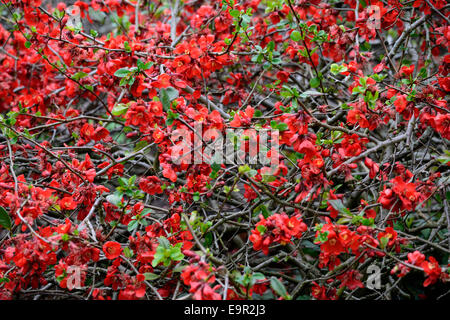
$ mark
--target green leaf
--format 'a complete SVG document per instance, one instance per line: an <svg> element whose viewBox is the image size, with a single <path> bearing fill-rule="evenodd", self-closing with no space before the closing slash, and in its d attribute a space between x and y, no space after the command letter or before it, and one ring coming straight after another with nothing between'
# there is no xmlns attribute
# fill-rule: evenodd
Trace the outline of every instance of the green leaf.
<svg viewBox="0 0 450 320"><path fill-rule="evenodd" d="M171 102L179 96L178 90L172 87L169 87L165 89L163 87L160 91L160 99L163 105L164 110L166 110L166 111L170 109Z"/></svg>
<svg viewBox="0 0 450 320"><path fill-rule="evenodd" d="M333 199L335 200L328 200L328 201L334 209L340 212L341 213L351 215L351 214L350 210L343 205L342 200L338 199Z"/></svg>
<svg viewBox="0 0 450 320"><path fill-rule="evenodd" d="M272 213L268 210L266 206L262 204L255 208L253 212L255 215L260 213L262 214L264 218L268 218Z"/></svg>
<svg viewBox="0 0 450 320"><path fill-rule="evenodd" d="M69 235L67 234L62 234L61 239L65 242L67 242L69 239Z"/></svg>
<svg viewBox="0 0 450 320"><path fill-rule="evenodd" d="M273 276L270 279L270 283L272 288L276 293L282 297L287 297L288 295L285 287L283 283L277 278Z"/></svg>
<svg viewBox="0 0 450 320"><path fill-rule="evenodd" d="M143 70L145 64L139 59L137 61L137 65L138 69Z"/></svg>
<svg viewBox="0 0 450 320"><path fill-rule="evenodd" d="M328 241L328 236L329 232L327 231L323 232L319 232L319 233L315 239L314 242L315 244L322 243L326 243L324 242Z"/></svg>
<svg viewBox="0 0 450 320"><path fill-rule="evenodd" d="M128 180L128 186L133 186L136 180L137 176L135 175L131 176Z"/></svg>
<svg viewBox="0 0 450 320"><path fill-rule="evenodd" d="M98 32L95 30L91 29L90 32L91 36L95 38L96 37L98 36Z"/></svg>
<svg viewBox="0 0 450 320"><path fill-rule="evenodd" d="M154 256L154 258L152 262L152 267L156 267L164 258L164 257L163 253L157 252Z"/></svg>
<svg viewBox="0 0 450 320"><path fill-rule="evenodd" d="M356 215L354 215L351 220L351 223L356 225L360 225L358 224L362 223L363 217Z"/></svg>
<svg viewBox="0 0 450 320"><path fill-rule="evenodd" d="M238 170L239 174L243 174L248 172L252 169L246 164L242 166L240 166Z"/></svg>
<svg viewBox="0 0 450 320"><path fill-rule="evenodd" d="M389 238L387 237L381 237L380 240L380 245L381 249L387 248L386 247L389 241Z"/></svg>
<svg viewBox="0 0 450 320"><path fill-rule="evenodd" d="M159 278L159 275L155 274L156 273L146 272L148 273L144 273L145 279L146 280L150 281L155 280Z"/></svg>
<svg viewBox="0 0 450 320"><path fill-rule="evenodd" d="M325 94L320 92L319 92L315 90L307 90L303 92L300 95L301 98L307 98L311 96L321 96Z"/></svg>
<svg viewBox="0 0 450 320"><path fill-rule="evenodd" d="M12 226L11 220L7 212L4 208L0 206L0 225L9 230L11 229L11 224Z"/></svg>
<svg viewBox="0 0 450 320"><path fill-rule="evenodd" d="M133 249L132 251L129 247L125 247L123 250L125 257L130 258L132 258L134 254Z"/></svg>
<svg viewBox="0 0 450 320"><path fill-rule="evenodd" d="M290 34L290 36L291 40L296 42L300 41L302 37L301 38L301 33L299 31L295 30Z"/></svg>
<svg viewBox="0 0 450 320"><path fill-rule="evenodd" d="M122 78L127 76L130 72L130 71L126 66L125 68L121 68L117 70L114 74L116 77Z"/></svg>
<svg viewBox="0 0 450 320"><path fill-rule="evenodd" d="M310 80L310 84L311 88L315 88L319 87L320 83L320 82L319 78L315 77L317 78L313 78Z"/></svg>
<svg viewBox="0 0 450 320"><path fill-rule="evenodd" d="M370 43L365 41L365 43L364 41L361 45L360 43L360 50L364 52L366 52L370 50L371 48L371 47Z"/></svg>
<svg viewBox="0 0 450 320"><path fill-rule="evenodd" d="M124 188L127 188L128 184L128 180L122 177L119 177L118 180L120 186Z"/></svg>
<svg viewBox="0 0 450 320"><path fill-rule="evenodd" d="M167 249L171 247L171 245L169 241L168 242L167 238L161 236L161 237L158 238L158 241L163 249Z"/></svg>
<svg viewBox="0 0 450 320"><path fill-rule="evenodd" d="M330 68L331 73L333 73L335 75L340 74L338 73L344 72L348 70L347 67L333 63Z"/></svg>
<svg viewBox="0 0 450 320"><path fill-rule="evenodd" d="M174 261L181 261L184 257L185 256L181 253L179 248L176 248L176 251L173 251L170 256L170 258Z"/></svg>
<svg viewBox="0 0 450 320"><path fill-rule="evenodd" d="M239 17L240 13L240 11L235 9L231 10L229 12L232 17L237 18Z"/></svg>
<svg viewBox="0 0 450 320"><path fill-rule="evenodd" d="M245 14L243 15L242 16L242 20L244 25L247 24L249 24L251 21L251 17L246 14Z"/></svg>
<svg viewBox="0 0 450 320"><path fill-rule="evenodd" d="M119 86L123 86L127 84L127 78L125 77L123 77L120 82L119 85Z"/></svg>
<svg viewBox="0 0 450 320"><path fill-rule="evenodd" d="M125 40L124 44L124 48L127 52L131 52L131 48L127 40L126 42Z"/></svg>
<svg viewBox="0 0 450 320"><path fill-rule="evenodd" d="M0 278L0 283L7 283L11 280L9 278Z"/></svg>
<svg viewBox="0 0 450 320"><path fill-rule="evenodd" d="M418 74L418 77L422 78L426 78L428 74L427 71L427 69L425 68L421 68Z"/></svg>
<svg viewBox="0 0 450 320"><path fill-rule="evenodd" d="M267 229L266 226L262 225L257 226L256 228L262 236L263 234L264 236L264 232L265 233Z"/></svg>
<svg viewBox="0 0 450 320"><path fill-rule="evenodd" d="M148 145L148 142L144 140L140 140L142 141L137 142L135 147L134 150L136 152L142 149Z"/></svg>
<svg viewBox="0 0 450 320"><path fill-rule="evenodd" d="M199 192L195 192L193 196L193 200L196 202L200 200Z"/></svg>
<svg viewBox="0 0 450 320"><path fill-rule="evenodd" d="M277 129L280 131L286 131L288 129L288 125L286 123L282 122L278 124Z"/></svg>
<svg viewBox="0 0 450 320"><path fill-rule="evenodd" d="M129 223L127 228L129 232L131 232L135 229L137 228L138 224L138 220L131 220Z"/></svg>
<svg viewBox="0 0 450 320"><path fill-rule="evenodd" d="M273 119L270 123L270 125L272 129L276 129L277 127L277 122L274 120Z"/></svg>
<svg viewBox="0 0 450 320"><path fill-rule="evenodd" d="M218 164L214 162L211 166L212 172L211 171L210 176L213 180L214 179L218 176L218 172L221 168L222 167Z"/></svg>
<svg viewBox="0 0 450 320"><path fill-rule="evenodd" d="M365 226L373 227L374 225L374 219L372 218L363 218L362 220L362 224Z"/></svg>
<svg viewBox="0 0 450 320"><path fill-rule="evenodd" d="M121 202L122 198L122 194L116 193L112 194L111 194L106 197L106 200L110 203L118 207Z"/></svg>
<svg viewBox="0 0 450 320"><path fill-rule="evenodd" d="M264 275L264 274L257 272L253 274L253 279L258 280L264 280L267 278Z"/></svg>
<svg viewBox="0 0 450 320"><path fill-rule="evenodd" d="M354 94L361 93L365 91L362 87L357 86L352 89L352 94Z"/></svg>
<svg viewBox="0 0 450 320"><path fill-rule="evenodd" d="M204 241L203 245L208 248L209 247L210 247L213 242L213 236L211 232L209 232L204 235Z"/></svg>
<svg viewBox="0 0 450 320"><path fill-rule="evenodd" d="M84 72L79 72L75 73L72 77L72 79L77 80L79 80L87 76L88 74Z"/></svg>
<svg viewBox="0 0 450 320"><path fill-rule="evenodd" d="M119 116L126 113L129 107L127 104L119 103L117 105L116 103L111 111L112 114L116 116Z"/></svg>
<svg viewBox="0 0 450 320"><path fill-rule="evenodd" d="M150 62L145 63L139 59L137 61L137 66L140 72L141 71L148 70L153 64L154 63L150 61Z"/></svg>
<svg viewBox="0 0 450 320"><path fill-rule="evenodd" d="M252 169L248 172L248 176L253 177L255 177L257 174L258 173L257 170Z"/></svg>
<svg viewBox="0 0 450 320"><path fill-rule="evenodd" d="M180 273L185 269L186 265L182 265L181 263L179 264L177 264L173 269L172 268L173 272L178 272Z"/></svg>

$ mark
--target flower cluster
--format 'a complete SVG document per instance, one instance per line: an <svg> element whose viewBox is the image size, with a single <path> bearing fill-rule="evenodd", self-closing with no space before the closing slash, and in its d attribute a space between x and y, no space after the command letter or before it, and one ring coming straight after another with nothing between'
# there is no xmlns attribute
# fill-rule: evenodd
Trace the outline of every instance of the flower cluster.
<svg viewBox="0 0 450 320"><path fill-rule="evenodd" d="M412 267L414 266L417 268L422 269L426 277L425 281L424 281L422 286L427 287L435 283L440 279L444 282L448 282L450 278L449 274L441 267L436 259L432 256L429 257L427 262L425 255L418 251L411 252L407 254L408 259L404 263L400 262L391 270L391 274L397 274L398 277L403 277L410 272Z"/></svg>
<svg viewBox="0 0 450 320"><path fill-rule="evenodd" d="M185 252L185 254L191 257L191 264L184 269L181 275L181 280L182 278L184 284L190 287L189 292L193 293L193 298L196 300L221 300L221 296L216 292L220 285L218 285L211 287L216 281L215 273L215 269L208 264L203 261L199 261L199 256L194 253L190 251Z"/></svg>
<svg viewBox="0 0 450 320"><path fill-rule="evenodd" d="M260 220L252 231L252 233L249 238L253 245L254 250L261 250L264 254L268 255L269 251L269 246L274 243L280 243L282 246L292 242L291 238L301 238L303 232L307 231L307 226L302 220L300 214L290 217L284 213L280 214L274 214L266 219L261 214Z"/></svg>

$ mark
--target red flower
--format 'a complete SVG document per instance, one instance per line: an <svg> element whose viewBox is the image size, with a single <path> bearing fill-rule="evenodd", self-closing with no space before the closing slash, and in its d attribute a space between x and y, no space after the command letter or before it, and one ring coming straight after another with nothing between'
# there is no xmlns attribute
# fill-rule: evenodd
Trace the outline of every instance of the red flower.
<svg viewBox="0 0 450 320"><path fill-rule="evenodd" d="M68 196L70 197L65 197L59 201L60 208L63 210L72 210L76 208L77 207L77 203L74 201L72 196Z"/></svg>
<svg viewBox="0 0 450 320"><path fill-rule="evenodd" d="M163 192L161 188L161 182L159 178L155 176L150 176L140 180L139 186L143 191L152 195L158 194Z"/></svg>
<svg viewBox="0 0 450 320"><path fill-rule="evenodd" d="M411 269L402 263L398 263L398 264L394 266L394 268L390 271L391 275L393 275L399 271L401 272L396 276L400 278L403 277L408 274L411 270Z"/></svg>
<svg viewBox="0 0 450 320"><path fill-rule="evenodd" d="M406 99L406 95L402 94L401 96L400 94L394 102L395 107L397 112L401 113L405 110L408 103L408 102Z"/></svg>
<svg viewBox="0 0 450 320"><path fill-rule="evenodd" d="M404 74L405 76L409 76L413 73L415 66L416 65L412 65L408 67L407 66L403 66L400 70L400 74Z"/></svg>
<svg viewBox="0 0 450 320"><path fill-rule="evenodd" d="M60 234L65 234L69 233L72 225L70 220L68 219L66 219L64 224L61 225L56 228L56 232Z"/></svg>
<svg viewBox="0 0 450 320"><path fill-rule="evenodd" d="M350 290L354 290L358 288L364 288L363 284L360 280L362 277L360 273L356 270L350 270L352 271L348 271L341 275L337 276L337 279L341 280L341 283L340 287L344 287L345 286Z"/></svg>
<svg viewBox="0 0 450 320"><path fill-rule="evenodd" d="M290 218L284 213L280 214L274 214L266 219L261 214L260 217L261 220L257 223L255 228L249 238L253 243L254 250L262 250L264 254L268 255L268 248L271 243L277 242L283 245L290 243L292 237L299 238L301 237L303 232L307 231L307 225L302 220L299 214Z"/></svg>
<svg viewBox="0 0 450 320"><path fill-rule="evenodd" d="M233 120L228 124L232 127L237 127L246 126L250 125L252 119L255 111L255 109L249 106L244 110L246 111L241 111L237 112Z"/></svg>
<svg viewBox="0 0 450 320"><path fill-rule="evenodd" d="M324 286L320 286L315 282L311 282L313 283L313 287L311 289L311 293L314 298L318 300L337 300L336 291L335 287L329 290Z"/></svg>
<svg viewBox="0 0 450 320"><path fill-rule="evenodd" d="M447 139L450 139L450 114L446 113L448 114L438 114L433 120L434 127L442 136L443 137Z"/></svg>
<svg viewBox="0 0 450 320"><path fill-rule="evenodd" d="M369 158L366 157L364 161L364 163L369 169L369 178L372 179L374 178L379 171L379 165L373 161Z"/></svg>
<svg viewBox="0 0 450 320"><path fill-rule="evenodd" d="M377 237L378 237L380 243L382 238L387 238L388 240L387 244L388 246L392 246L395 242L397 238L397 232L391 227L387 227L384 232L380 232Z"/></svg>
<svg viewBox="0 0 450 320"><path fill-rule="evenodd" d="M122 248L120 244L116 242L112 241L107 241L103 246L103 250L107 259L111 260L115 259L120 256L120 255L122 252Z"/></svg>
<svg viewBox="0 0 450 320"><path fill-rule="evenodd" d="M412 253L408 253L407 258L408 256L408 261L410 264L417 265L417 266L422 264L422 263L425 259L425 255L424 255L417 250Z"/></svg>
<svg viewBox="0 0 450 320"><path fill-rule="evenodd" d="M301 237L303 232L307 231L307 226L302 220L300 215L297 215L290 218L286 221L286 226L288 230L285 230L290 233L292 237L299 238Z"/></svg>
<svg viewBox="0 0 450 320"><path fill-rule="evenodd" d="M222 299L220 294L214 291L213 287L212 289L208 284L202 284L199 289L195 290L193 297L196 300L220 300Z"/></svg>
<svg viewBox="0 0 450 320"><path fill-rule="evenodd" d="M393 191L398 195L399 195L405 205L406 209L410 210L414 209L412 204L418 201L421 195L420 193L416 191L416 184L411 182L409 183L405 183L402 178L403 177L398 176L392 180L391 181L393 184Z"/></svg>
<svg viewBox="0 0 450 320"><path fill-rule="evenodd" d="M449 92L450 92L450 77L438 77L438 82L440 86L444 91Z"/></svg>
<svg viewBox="0 0 450 320"><path fill-rule="evenodd" d="M95 133L95 130L93 126L86 122L80 130L80 133L81 137L87 141L88 141L92 140Z"/></svg>
<svg viewBox="0 0 450 320"><path fill-rule="evenodd" d="M170 86L171 86L170 80L170 76L168 74L164 73L165 74L161 74L158 76L158 80L151 83L152 86L156 88L166 88Z"/></svg>
<svg viewBox="0 0 450 320"><path fill-rule="evenodd" d="M109 135L109 131L105 128L100 126L95 129L93 138L95 141L99 141L103 139L107 139Z"/></svg>
<svg viewBox="0 0 450 320"><path fill-rule="evenodd" d="M440 266L436 259L434 257L430 256L428 261L426 261L422 262L421 266L426 274L428 275L427 279L426 279L423 284L425 288L426 287L430 285L435 283L440 276L442 271L441 270Z"/></svg>
<svg viewBox="0 0 450 320"><path fill-rule="evenodd" d="M331 202L327 202L328 206L327 209L330 213L330 215L333 219L335 218L339 215L339 211L334 208L330 203ZM331 189L329 193L329 200L334 200L339 199L343 197L343 195L335 195L335 190Z"/></svg>
<svg viewBox="0 0 450 320"><path fill-rule="evenodd" d="M381 63L376 65L373 69L374 73L379 73L383 71L384 69L388 69L388 68L383 62Z"/></svg>
<svg viewBox="0 0 450 320"><path fill-rule="evenodd" d="M113 175L117 175L122 176L123 174L124 169L124 165L120 163L118 163L107 170L108 179L111 179Z"/></svg>
<svg viewBox="0 0 450 320"><path fill-rule="evenodd" d="M146 106L141 104L133 103L129 108L125 116L126 121L125 125L143 126L147 126L151 123L151 119L150 115Z"/></svg>
<svg viewBox="0 0 450 320"><path fill-rule="evenodd" d="M369 123L368 121L362 112L356 109L353 109L348 112L347 119L348 122L353 125L357 123L363 128L367 128L369 127Z"/></svg>
<svg viewBox="0 0 450 320"><path fill-rule="evenodd" d="M163 106L161 102L159 101L151 101L150 104L150 110L153 116L161 116L163 112Z"/></svg>
<svg viewBox="0 0 450 320"><path fill-rule="evenodd" d="M215 270L210 265L204 262L199 262L198 266L192 264L185 267L181 275L181 278L185 284L190 286L189 292L194 294L193 296L195 300L221 300L221 295L214 291L220 287L216 285L213 289L209 284L214 283L216 279L214 273L211 272Z"/></svg>
<svg viewBox="0 0 450 320"><path fill-rule="evenodd" d="M317 151L314 145L311 141L307 140L306 140L302 142L301 143L296 149L295 145L294 148L297 152L305 154L306 156L310 158L316 154L317 152Z"/></svg>
<svg viewBox="0 0 450 320"><path fill-rule="evenodd" d="M217 110L213 110L207 117L207 118L212 124L211 128L215 128L219 130L221 130L223 127L223 119L220 114Z"/></svg>
<svg viewBox="0 0 450 320"><path fill-rule="evenodd" d="M161 163L161 165L163 168L163 176L168 179L172 181L172 182L176 182L177 180L177 176L175 171L173 170L171 165L166 163Z"/></svg>
<svg viewBox="0 0 450 320"><path fill-rule="evenodd" d="M277 79L281 80L280 81L280 84L282 84L288 81L289 77L289 72L283 71L279 71L276 75Z"/></svg>
<svg viewBox="0 0 450 320"><path fill-rule="evenodd" d="M392 188L387 188L381 192L378 201L382 204L383 208L392 209L397 212L401 210L407 210L409 211L414 210L415 206L422 200L424 199L424 195L416 190L418 184L410 182L406 183L400 175L390 181L392 184Z"/></svg>

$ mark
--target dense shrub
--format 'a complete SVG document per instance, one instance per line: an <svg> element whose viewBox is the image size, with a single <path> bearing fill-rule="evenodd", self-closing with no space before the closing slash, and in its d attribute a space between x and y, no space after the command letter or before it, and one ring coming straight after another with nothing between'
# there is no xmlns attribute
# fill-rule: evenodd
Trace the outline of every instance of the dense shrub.
<svg viewBox="0 0 450 320"><path fill-rule="evenodd" d="M449 160L450 116L447 100L450 87L448 46L450 38L448 3L440 0L387 1L223 0L97 0L53 5L40 0L1 0L0 19L0 158L0 299L309 299L399 299L448 298L450 238L449 187ZM219 156L226 149L227 155L240 156L231 161L220 161ZM253 150L261 156L254 162Z"/></svg>

